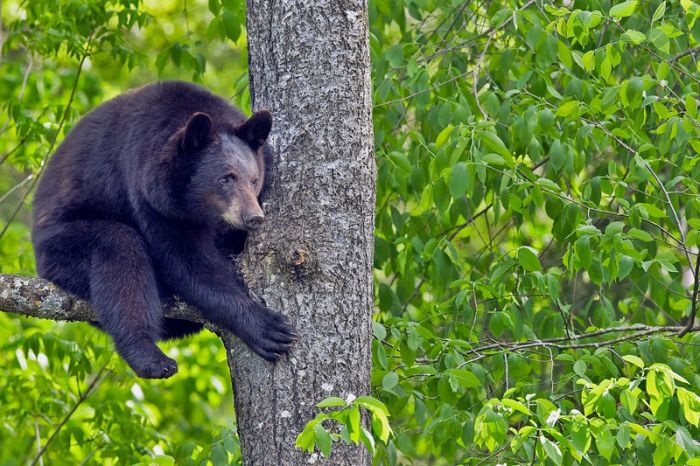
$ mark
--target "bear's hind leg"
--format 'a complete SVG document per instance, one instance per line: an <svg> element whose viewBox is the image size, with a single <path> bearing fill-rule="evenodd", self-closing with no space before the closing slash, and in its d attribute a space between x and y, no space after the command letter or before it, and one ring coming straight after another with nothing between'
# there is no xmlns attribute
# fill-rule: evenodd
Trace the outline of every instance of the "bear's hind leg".
<svg viewBox="0 0 700 466"><path fill-rule="evenodd" d="M89 279L91 303L95 309L101 328L112 336L117 350L139 377L146 378L167 378L177 373L177 363L168 357L154 343L161 337L163 317L155 275L144 241L136 231L124 224L100 221L95 227L94 245L92 252Z"/></svg>

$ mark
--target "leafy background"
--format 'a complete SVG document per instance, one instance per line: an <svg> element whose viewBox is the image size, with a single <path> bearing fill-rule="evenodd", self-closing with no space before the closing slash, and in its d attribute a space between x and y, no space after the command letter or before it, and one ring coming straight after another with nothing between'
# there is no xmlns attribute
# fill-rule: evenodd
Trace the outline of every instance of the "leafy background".
<svg viewBox="0 0 700 466"><path fill-rule="evenodd" d="M700 128L698 110L700 7L692 1L542 1L378 0L369 3L376 152L378 170L372 394L386 404L393 434L379 426L363 440L373 450L376 464L629 464L700 464L699 337L693 332L677 337L697 300L697 271L700 222ZM161 77L195 80L249 110L243 5L235 1L34 0L3 2L0 66L0 272L35 274L29 235L31 190L45 160L80 115L121 91ZM48 464L240 464L240 454L235 436L231 390L222 346L210 333L168 346L181 363L179 377L161 382L139 381L114 354L108 339L85 325L46 322L0 315L0 465L27 464L38 457L38 445L49 443L41 459ZM349 409L332 400L322 403L325 422L351 423ZM332 446L325 428L313 427L302 446L327 453ZM331 440L349 439L347 429Z"/></svg>

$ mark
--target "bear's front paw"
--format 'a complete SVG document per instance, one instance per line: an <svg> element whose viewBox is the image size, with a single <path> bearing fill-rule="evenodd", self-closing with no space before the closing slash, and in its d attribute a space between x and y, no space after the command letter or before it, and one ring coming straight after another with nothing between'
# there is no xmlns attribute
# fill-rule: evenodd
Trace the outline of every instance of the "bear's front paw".
<svg viewBox="0 0 700 466"><path fill-rule="evenodd" d="M138 377L149 379L156 379L169 378L178 372L178 366L176 361L168 357L154 345L142 348L138 351L131 350L124 355L127 362Z"/></svg>
<svg viewBox="0 0 700 466"><path fill-rule="evenodd" d="M291 346L299 337L296 333L294 328L285 316L270 309L259 303L246 317L246 321L239 336L252 350L265 359L275 363L280 356L289 352Z"/></svg>

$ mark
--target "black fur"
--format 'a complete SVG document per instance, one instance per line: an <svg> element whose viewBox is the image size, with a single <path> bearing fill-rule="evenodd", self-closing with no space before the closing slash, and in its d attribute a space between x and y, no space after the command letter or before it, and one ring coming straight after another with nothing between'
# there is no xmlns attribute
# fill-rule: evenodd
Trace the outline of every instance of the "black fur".
<svg viewBox="0 0 700 466"><path fill-rule="evenodd" d="M271 115L263 110L249 119L224 100L195 85L182 82L158 82L126 93L94 109L75 126L49 162L34 199L34 226L32 234L39 274L67 291L91 302L99 319L97 325L112 336L118 351L138 375L149 379L173 376L178 365L159 350L154 342L166 338L178 338L201 330L200 324L174 319L162 319L161 299L175 294L199 309L207 319L233 331L257 353L272 362L288 351L296 335L285 317L252 300L228 255L240 253L246 239L244 220L256 215L259 222L262 214L258 202L266 187L273 154L265 142L271 126ZM228 211L228 223L238 226L234 229L223 227L222 215Z"/></svg>

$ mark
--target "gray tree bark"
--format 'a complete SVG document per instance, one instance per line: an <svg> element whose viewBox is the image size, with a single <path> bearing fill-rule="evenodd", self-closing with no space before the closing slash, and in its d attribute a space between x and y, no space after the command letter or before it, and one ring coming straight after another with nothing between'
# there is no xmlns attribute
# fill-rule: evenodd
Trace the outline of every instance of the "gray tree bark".
<svg viewBox="0 0 700 466"><path fill-rule="evenodd" d="M368 394L370 388L373 236L375 191L367 5L365 0L287 0L247 0L247 24L251 91L254 109L268 108L275 118L271 140L277 156L270 190L263 207L267 215L264 227L252 236L240 263L249 289L271 307L289 316L301 337L289 355L274 366L260 359L232 337L224 336L231 367L239 434L245 465L300 465L312 462L336 465L358 466L371 464L371 457L364 447L337 445L328 459L303 454L294 448L295 438L316 412L315 404L326 397Z"/></svg>

